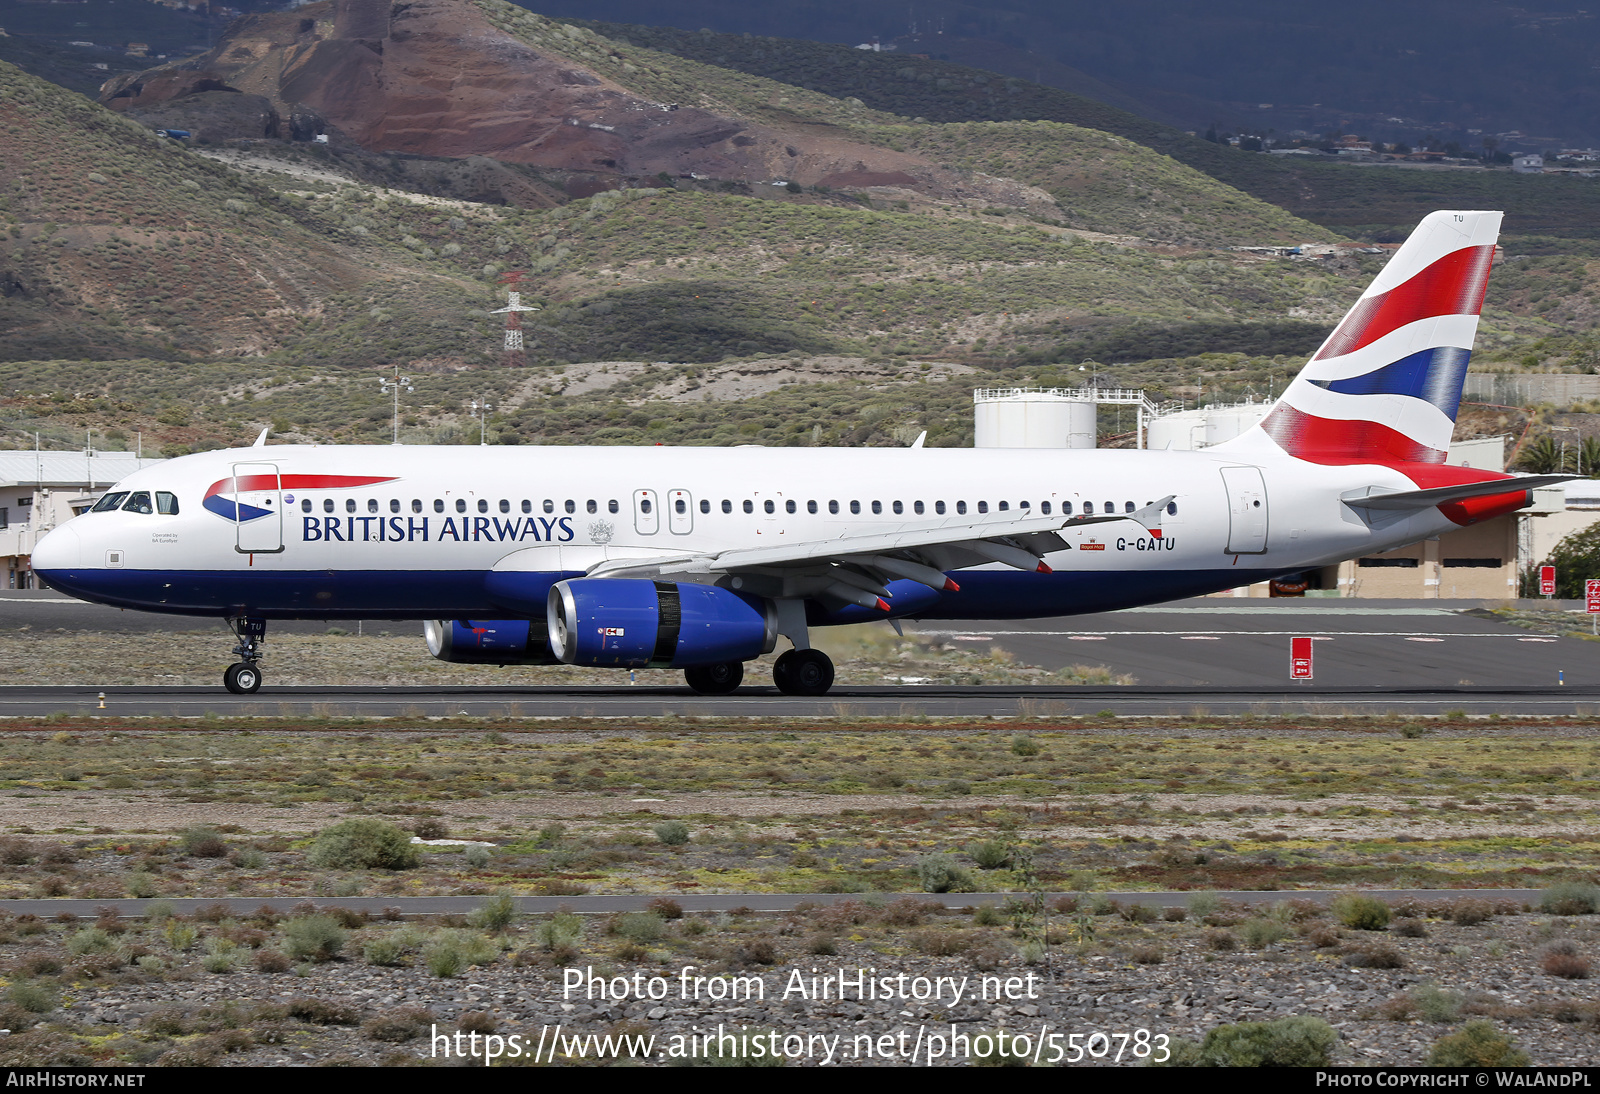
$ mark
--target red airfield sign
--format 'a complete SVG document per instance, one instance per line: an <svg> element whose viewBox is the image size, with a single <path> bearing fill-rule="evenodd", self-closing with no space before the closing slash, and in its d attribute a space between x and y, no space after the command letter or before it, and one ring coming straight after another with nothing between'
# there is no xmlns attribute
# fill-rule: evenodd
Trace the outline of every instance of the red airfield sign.
<svg viewBox="0 0 1600 1094"><path fill-rule="evenodd" d="M1313 638L1306 636L1300 636L1291 638L1291 679L1300 680L1313 680Z"/></svg>
<svg viewBox="0 0 1600 1094"><path fill-rule="evenodd" d="M1556 589L1556 567L1547 565L1541 567L1539 572L1540 594L1544 596L1554 596Z"/></svg>

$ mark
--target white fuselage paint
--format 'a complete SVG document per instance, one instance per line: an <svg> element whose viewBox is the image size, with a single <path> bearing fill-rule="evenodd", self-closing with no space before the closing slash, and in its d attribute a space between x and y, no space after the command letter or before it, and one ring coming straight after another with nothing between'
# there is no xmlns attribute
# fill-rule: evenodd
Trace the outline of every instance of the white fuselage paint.
<svg viewBox="0 0 1600 1094"><path fill-rule="evenodd" d="M74 576L60 587L79 596L151 610L222 614L251 602L251 587L269 576L325 581L359 573L386 581L380 603L362 602L365 613L417 618L440 610L414 603L412 584L438 575L487 572L513 551L543 547L554 571L578 572L600 560L834 540L907 528L971 525L1029 514L1081 514L1090 503L1096 515L1174 495L1177 508L1158 538L1131 520L1064 530L1070 549L1046 557L1053 569L1117 582L1116 607L1164 600L1164 584L1140 576L1179 571L1213 571L1216 590L1260 577L1263 572L1287 573L1402 546L1456 527L1435 507L1373 525L1339 500L1360 488L1415 489L1405 475L1380 465L1326 466L1261 453L916 449L620 448L273 446L213 452L177 459L126 478L115 491L171 491L181 502L178 516L117 511L84 514L45 538L34 557L36 571ZM236 472L244 476L271 464L288 482L302 476L389 477L388 482L352 487L285 487L270 503L282 516L239 524L202 506L206 489ZM202 575L210 589L237 591L204 608L174 606L163 593L173 574ZM1261 513L1242 513L1237 482L1255 483L1254 475L1228 468L1260 468ZM995 615L1069 615L1073 608L1052 598L1032 614L1011 607ZM317 604L299 603L267 614L319 618L329 614ZM985 617L985 605L948 594L963 618ZM97 594L97 573L115 580L115 594ZM271 551L272 521L281 519L282 551ZM992 564L1018 582L1035 576Z"/></svg>

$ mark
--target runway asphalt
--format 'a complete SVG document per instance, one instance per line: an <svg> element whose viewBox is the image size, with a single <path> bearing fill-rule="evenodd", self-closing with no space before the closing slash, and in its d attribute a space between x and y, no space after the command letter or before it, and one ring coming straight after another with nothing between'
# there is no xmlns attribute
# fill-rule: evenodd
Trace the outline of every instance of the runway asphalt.
<svg viewBox="0 0 1600 1094"><path fill-rule="evenodd" d="M56 712L183 716L219 715L629 717L668 715L756 717L965 717L1092 714L1149 715L1208 713L1436 714L1451 710L1514 715L1588 715L1600 712L1600 642L1541 634L1510 625L1471 601L1264 600L1208 598L1112 613L1029 621L906 623L906 634L933 642L1007 650L1020 662L1055 669L1079 663L1134 677L1135 686L841 686L821 699L789 697L754 683L727 697L698 696L686 689L626 686L584 687L274 687L270 682L255 696L232 696L219 687L121 686L97 687L0 686L0 716L34 716ZM220 622L126 612L43 593L0 593L0 632L78 630L130 633L216 631L219 669L227 660L228 634ZM1297 634L1315 638L1315 678L1308 683L1288 680L1289 642ZM320 633L329 626L321 620L272 625L275 632ZM394 621L373 620L372 629L395 630ZM1568 616L1580 628L1586 616Z"/></svg>

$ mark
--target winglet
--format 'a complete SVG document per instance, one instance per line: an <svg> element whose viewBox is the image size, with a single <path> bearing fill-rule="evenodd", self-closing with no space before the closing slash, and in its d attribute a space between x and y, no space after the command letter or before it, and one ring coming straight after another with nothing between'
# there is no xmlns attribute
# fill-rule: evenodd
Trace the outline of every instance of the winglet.
<svg viewBox="0 0 1600 1094"><path fill-rule="evenodd" d="M1167 508L1175 499L1175 495L1169 495L1146 506L1131 514L1130 518L1145 527L1153 538L1162 538L1161 517Z"/></svg>
<svg viewBox="0 0 1600 1094"><path fill-rule="evenodd" d="M265 447L270 427L263 428L252 447Z"/></svg>
<svg viewBox="0 0 1600 1094"><path fill-rule="evenodd" d="M924 443L928 432L924 429L918 436L914 442L909 446L913 449L920 449L924 447Z"/></svg>

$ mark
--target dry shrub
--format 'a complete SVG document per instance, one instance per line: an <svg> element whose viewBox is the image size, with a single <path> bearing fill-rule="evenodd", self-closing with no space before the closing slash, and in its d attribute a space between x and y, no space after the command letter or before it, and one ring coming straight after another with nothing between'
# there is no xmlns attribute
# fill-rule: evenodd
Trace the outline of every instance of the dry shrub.
<svg viewBox="0 0 1600 1094"><path fill-rule="evenodd" d="M872 917L872 910L860 900L848 899L840 901L819 909L814 914L814 918L819 926L830 928L840 928L867 923Z"/></svg>
<svg viewBox="0 0 1600 1094"><path fill-rule="evenodd" d="M1464 899L1453 902L1449 907L1448 916L1453 923L1459 926L1475 926L1487 921L1495 914L1494 906L1487 901L1475 899Z"/></svg>
<svg viewBox="0 0 1600 1094"><path fill-rule="evenodd" d="M883 924L889 926L916 926L921 924L931 915L937 913L941 905L908 897L903 897L886 905L879 913L877 919Z"/></svg>
<svg viewBox="0 0 1600 1094"><path fill-rule="evenodd" d="M361 1021L359 1008L345 1002L309 997L296 997L285 1005L286 1015L314 1025L358 1025Z"/></svg>
<svg viewBox="0 0 1600 1094"><path fill-rule="evenodd" d="M1347 947L1343 955L1344 962L1352 967L1382 969L1400 969L1405 967L1404 958L1396 948L1390 944L1381 942Z"/></svg>
<svg viewBox="0 0 1600 1094"><path fill-rule="evenodd" d="M37 852L32 844L27 841L14 836L0 837L0 863L7 865L23 865L32 861L36 857Z"/></svg>
<svg viewBox="0 0 1600 1094"><path fill-rule="evenodd" d="M1129 958L1133 963L1141 965L1153 965L1162 963L1164 959L1164 952L1159 945L1139 945L1131 948L1129 952Z"/></svg>
<svg viewBox="0 0 1600 1094"><path fill-rule="evenodd" d="M1567 940L1561 940L1546 946L1542 952L1540 966L1546 974L1566 979L1577 980L1590 978L1591 962L1579 953L1573 943Z"/></svg>
<svg viewBox="0 0 1600 1094"><path fill-rule="evenodd" d="M677 920L683 918L684 912L681 904L669 897L658 897L647 903L647 910L654 913L664 920Z"/></svg>
<svg viewBox="0 0 1600 1094"><path fill-rule="evenodd" d="M285 973L292 967L292 960L281 951L263 948L257 951L254 956L253 963L257 971L265 973Z"/></svg>
<svg viewBox="0 0 1600 1094"><path fill-rule="evenodd" d="M498 1029L498 1022L487 1011L471 1011L462 1014L458 1020L457 1025L461 1032L467 1033L492 1034Z"/></svg>
<svg viewBox="0 0 1600 1094"><path fill-rule="evenodd" d="M1413 938L1428 938L1430 933L1425 925L1421 920L1413 918L1404 918L1396 921L1391 928L1392 932L1400 937Z"/></svg>
<svg viewBox="0 0 1600 1094"><path fill-rule="evenodd" d="M1169 906L1164 909L1162 915L1163 920L1170 922L1181 922L1185 920L1187 916L1187 909L1181 906Z"/></svg>
<svg viewBox="0 0 1600 1094"><path fill-rule="evenodd" d="M966 951L972 945L973 939L967 932L952 930L944 930L935 928L916 932L912 940L912 946L917 952L932 956L952 956Z"/></svg>
<svg viewBox="0 0 1600 1094"><path fill-rule="evenodd" d="M1238 950L1238 940L1232 932L1223 928L1208 928L1202 935L1204 942L1210 949L1223 952Z"/></svg>
<svg viewBox="0 0 1600 1094"><path fill-rule="evenodd" d="M735 952L734 959L738 965L758 965L769 966L778 964L781 959L773 939L763 934L744 940Z"/></svg>

